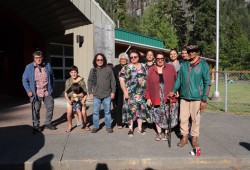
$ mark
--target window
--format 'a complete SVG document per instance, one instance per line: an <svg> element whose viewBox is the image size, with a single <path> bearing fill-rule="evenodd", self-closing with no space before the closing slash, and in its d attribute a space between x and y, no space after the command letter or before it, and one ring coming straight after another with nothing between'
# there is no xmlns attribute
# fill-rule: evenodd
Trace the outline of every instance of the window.
<svg viewBox="0 0 250 170"><path fill-rule="evenodd" d="M49 43L49 50L51 65L54 73L55 79L55 81L64 81L70 77L69 72L70 67L73 65L73 47L72 45L68 45L51 43L50 45Z"/></svg>

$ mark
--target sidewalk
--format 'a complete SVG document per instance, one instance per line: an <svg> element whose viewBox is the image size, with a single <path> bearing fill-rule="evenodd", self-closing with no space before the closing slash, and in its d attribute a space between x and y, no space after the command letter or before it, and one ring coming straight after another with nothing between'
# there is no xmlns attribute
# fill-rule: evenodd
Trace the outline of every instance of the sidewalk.
<svg viewBox="0 0 250 170"><path fill-rule="evenodd" d="M180 148L176 145L179 140L173 131L172 136L172 147L169 148L167 142L161 141L157 142L154 140L155 134L153 129L146 129L147 134L143 136L135 131L133 139L127 136L128 129L124 128L120 130L114 127L114 133L110 134L106 133L104 126L96 135L77 127L69 134L65 132L67 126L65 101L62 97L55 100L55 110L53 120L58 129L54 131L44 130L42 133L32 134L32 128L30 104L16 101L8 105L0 106L0 170L6 169L49 170L53 169L58 170L76 170L105 170L109 169L116 170L122 169L130 170L141 169L139 170L196 169L241 169L245 170L250 169L250 116L243 116L226 114L210 113L203 113L201 123L201 133L200 137L201 153L200 157L193 156L189 153L192 149L190 143L183 148ZM42 107L41 114L41 125L44 121L44 107ZM89 107L88 111L88 115L92 114L92 104L88 102ZM87 117L91 121L91 116ZM99 122L102 123L103 119Z"/></svg>

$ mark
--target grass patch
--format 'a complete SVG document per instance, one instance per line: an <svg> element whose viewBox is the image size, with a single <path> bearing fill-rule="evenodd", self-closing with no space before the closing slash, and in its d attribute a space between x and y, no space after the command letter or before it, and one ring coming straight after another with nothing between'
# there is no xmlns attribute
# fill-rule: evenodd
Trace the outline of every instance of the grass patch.
<svg viewBox="0 0 250 170"><path fill-rule="evenodd" d="M228 83L227 86L228 84L227 105L227 112L231 113L244 114L250 115L250 83L234 82L236 83ZM214 102L209 100L208 103L207 110L210 111L222 112L225 111L225 83L223 82L219 82L218 86L218 90L220 94L221 101L219 102ZM211 98L215 90L215 84L212 84L209 97Z"/></svg>

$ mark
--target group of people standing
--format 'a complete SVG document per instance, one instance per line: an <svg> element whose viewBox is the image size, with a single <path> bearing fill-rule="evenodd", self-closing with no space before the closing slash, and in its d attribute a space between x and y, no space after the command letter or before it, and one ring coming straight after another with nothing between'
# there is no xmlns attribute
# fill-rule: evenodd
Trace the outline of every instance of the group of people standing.
<svg viewBox="0 0 250 170"><path fill-rule="evenodd" d="M171 62L167 63L164 53L159 51L154 54L153 51L148 51L146 57L142 58L140 52L132 49L128 54L122 52L119 56L119 64L112 68L108 66L106 57L101 52L95 55L93 61L93 67L90 71L87 82L88 91L83 78L78 75L78 70L76 66L72 66L69 72L70 77L65 84L65 97L67 100L67 111L68 127L67 132L72 131L72 116L74 115L78 126L82 126L85 130L91 130L87 125L86 100L88 92L89 99L93 100L93 124L92 133L98 132L99 128L99 119L101 104L103 104L105 125L107 133L112 133L111 103L113 101L115 121L118 129L122 129L126 124L128 127L128 136L133 137L134 135L135 124L137 124L137 133L144 135L146 132L142 125L144 122L155 123L157 133L155 139L156 141L167 140L169 132L171 134L171 128L175 127L180 120L180 130L182 137L177 146L183 147L188 141L188 134L191 133L193 148L198 146L198 140L200 124L200 112L204 110L206 106L206 102L209 91L210 81L210 77L208 64L198 55L199 47L195 45L191 45L182 50L183 63L181 63L177 60L178 56L178 52L175 48L170 50L170 58ZM39 124L39 113L41 105L41 101L44 101L47 110L45 127L52 130L56 129L51 123L53 111L53 98L48 99L52 92L52 69L42 62L42 53L34 52L34 62L27 66L23 75L23 84L27 93L31 100L32 108L33 127L37 131L41 131ZM192 120L190 126L189 123L190 116ZM39 62L37 62L40 56ZM191 130L189 131L189 125Z"/></svg>

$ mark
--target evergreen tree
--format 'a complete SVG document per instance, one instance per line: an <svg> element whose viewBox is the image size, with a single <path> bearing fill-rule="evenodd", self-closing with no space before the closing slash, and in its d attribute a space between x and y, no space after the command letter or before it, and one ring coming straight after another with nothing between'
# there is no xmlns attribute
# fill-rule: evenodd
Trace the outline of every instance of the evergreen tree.
<svg viewBox="0 0 250 170"><path fill-rule="evenodd" d="M222 69L233 70L250 70L250 44L249 29L250 21L248 4L246 4L244 0L240 0L236 1L232 0L222 1L221 5L220 30L221 35L220 44L220 64Z"/></svg>
<svg viewBox="0 0 250 170"><path fill-rule="evenodd" d="M169 49L170 48L177 47L178 45L178 40L175 31L171 26L169 21L167 17L162 11L162 10L156 7L160 4L155 4L157 5L152 5L144 11L139 29L141 32L141 33L154 37L161 39L164 41L164 47Z"/></svg>
<svg viewBox="0 0 250 170"><path fill-rule="evenodd" d="M126 11L127 7L126 4L126 0L96 0L96 2L98 2L101 8L113 19L116 24L117 27L123 27L124 23L125 25L127 21Z"/></svg>
<svg viewBox="0 0 250 170"><path fill-rule="evenodd" d="M196 41L196 43L202 46L204 50L204 56L210 58L215 58L215 52L216 32L216 9L215 0L187 0L190 4L190 12L192 13L193 27L193 32L191 32L190 36L189 34L191 41Z"/></svg>
<svg viewBox="0 0 250 170"><path fill-rule="evenodd" d="M178 38L178 45L180 49L186 44L187 44L188 39L187 34L188 33L187 24L189 19L185 11L181 5L180 1L172 1L172 7L170 11L170 16L171 14L172 21L171 26L172 24L175 30Z"/></svg>

